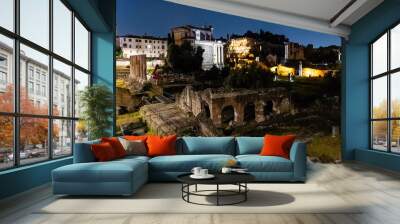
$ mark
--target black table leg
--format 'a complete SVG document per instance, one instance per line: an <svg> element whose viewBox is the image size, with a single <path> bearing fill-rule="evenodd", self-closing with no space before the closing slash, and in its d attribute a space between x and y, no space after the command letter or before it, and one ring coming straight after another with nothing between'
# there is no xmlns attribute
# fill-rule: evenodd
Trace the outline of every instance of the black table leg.
<svg viewBox="0 0 400 224"><path fill-rule="evenodd" d="M245 184L245 193L244 197L245 195L245 200L243 201L247 201L247 191L248 193L247 185L247 181Z"/></svg>
<svg viewBox="0 0 400 224"><path fill-rule="evenodd" d="M217 206L219 206L219 184L217 184Z"/></svg>
<svg viewBox="0 0 400 224"><path fill-rule="evenodd" d="M195 184L195 192L197 192L198 191L197 184Z"/></svg>

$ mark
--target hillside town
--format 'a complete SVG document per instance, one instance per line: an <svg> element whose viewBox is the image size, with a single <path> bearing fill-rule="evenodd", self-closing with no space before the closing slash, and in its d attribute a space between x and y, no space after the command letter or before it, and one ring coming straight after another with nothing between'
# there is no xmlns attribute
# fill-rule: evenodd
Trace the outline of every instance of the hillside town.
<svg viewBox="0 0 400 224"><path fill-rule="evenodd" d="M315 47L311 44L304 46L298 43L290 42L287 37L262 30L255 32L249 31L243 34L233 34L218 38L214 37L214 28L210 26L200 26L185 25L171 28L170 32L163 37L132 35L117 36L117 108L118 116L117 127L121 134L140 134L147 133L210 136L235 135L245 135L254 136L263 135L267 130L273 132L294 132L302 137L311 134L325 135L338 131L339 117L341 55L339 46Z"/></svg>

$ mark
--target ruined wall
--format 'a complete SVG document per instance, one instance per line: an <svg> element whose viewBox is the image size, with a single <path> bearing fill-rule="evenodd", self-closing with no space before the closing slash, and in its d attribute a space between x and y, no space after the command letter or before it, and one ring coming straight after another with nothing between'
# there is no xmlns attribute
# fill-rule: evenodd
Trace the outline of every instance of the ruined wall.
<svg viewBox="0 0 400 224"><path fill-rule="evenodd" d="M261 90L257 91L253 90L241 90L230 92L226 92L222 90L214 90L208 89L201 91L194 91L191 86L187 86L177 98L177 102L179 107L186 111L191 112L196 116L202 113L206 113L207 107L209 110L209 117L215 126L221 126L223 121L222 113L225 107L232 107L234 111L234 118L233 120L235 124L243 124L245 121L246 108L251 108L254 113L252 116L256 122L262 122L271 118L274 114L289 113L291 109L290 98L288 93L283 88L272 88L265 90Z"/></svg>
<svg viewBox="0 0 400 224"><path fill-rule="evenodd" d="M199 92L194 91L192 86L188 86L176 97L176 102L181 109L187 112L191 112L194 116L198 116L202 111L202 100Z"/></svg>

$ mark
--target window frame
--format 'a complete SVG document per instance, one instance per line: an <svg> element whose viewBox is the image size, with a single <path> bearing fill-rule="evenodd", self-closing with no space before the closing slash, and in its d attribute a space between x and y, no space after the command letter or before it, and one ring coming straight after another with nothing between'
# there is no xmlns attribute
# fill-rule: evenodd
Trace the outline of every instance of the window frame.
<svg viewBox="0 0 400 224"><path fill-rule="evenodd" d="M14 16L13 21L14 30L12 31L0 26L0 34L8 38L12 39L14 46L12 54L13 59L12 70L13 71L14 87L13 112L4 112L0 111L0 115L5 117L10 116L13 120L13 166L0 168L0 172L40 163L52 160L57 160L72 156L74 151L76 121L80 118L75 116L75 109L72 105L70 116L59 116L53 115L53 59L57 60L71 67L71 77L70 86L72 94L71 105L75 104L75 69L76 69L88 75L89 79L88 86L92 85L92 59L91 55L92 45L91 41L92 35L92 31L81 17L72 8L65 0L58 0L63 4L71 11L71 18L70 20L72 28L71 33L71 58L68 59L54 52L53 37L53 23L54 19L53 14L53 0L48 0L49 4L49 45L48 49L39 45L20 35L20 0L14 0L13 3ZM46 87L48 99L48 113L45 115L21 113L20 108L20 63L20 45L22 44L48 56L48 82ZM20 118L46 118L48 123L47 149L48 155L40 161L31 163L21 164L20 153ZM57 156L52 155L54 151L53 140L53 122L57 120L65 120L71 122L71 153L67 155ZM88 32L88 70L75 63L75 18L81 23ZM28 81L31 78L27 72L26 76ZM34 69L34 81L36 71Z"/></svg>
<svg viewBox="0 0 400 224"><path fill-rule="evenodd" d="M383 152L393 154L400 154L400 152L396 152L392 151L392 121L400 121L400 117L392 117L392 102L391 95L392 87L391 82L392 76L400 72L400 67L395 68L391 69L391 57L392 59L391 50L391 33L392 29L400 25L400 20L392 25L374 39L368 44L369 48L369 111L369 149L375 151ZM387 103L386 107L387 113L385 118L373 118L373 81L377 79L382 77L386 77L387 93ZM387 35L387 64L387 68L385 72L379 74L373 75L373 44L385 35ZM387 134L386 143L387 146L385 151L374 148L374 143L373 122L377 121L386 121L387 125L386 136Z"/></svg>

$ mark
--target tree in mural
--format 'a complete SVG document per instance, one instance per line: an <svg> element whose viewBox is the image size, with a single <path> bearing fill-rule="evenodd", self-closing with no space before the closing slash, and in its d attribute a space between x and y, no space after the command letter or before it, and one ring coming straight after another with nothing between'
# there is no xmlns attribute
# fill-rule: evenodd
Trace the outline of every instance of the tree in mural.
<svg viewBox="0 0 400 224"><path fill-rule="evenodd" d="M48 119L44 118L20 117L20 148L24 149L26 145L36 145L40 144L44 145L47 143L48 135ZM3 148L13 148L13 120L12 116L0 116L0 123L1 127L0 132L0 146ZM47 114L47 107L42 105L36 105L30 100L25 88L21 87L20 92L20 105L21 111L25 114ZM8 112L12 112L14 105L13 86L9 85L7 88L5 93L0 94L0 106L2 109L2 111ZM57 138L59 134L59 128L55 125L53 128L53 138ZM58 109L54 112L58 114Z"/></svg>
<svg viewBox="0 0 400 224"><path fill-rule="evenodd" d="M194 48L189 42L185 41L181 46L174 44L170 44L168 47L167 60L168 64L172 69L173 71L178 72L188 73L196 71L200 71L202 68L203 56L204 50L199 46Z"/></svg>

